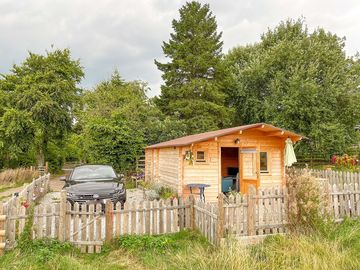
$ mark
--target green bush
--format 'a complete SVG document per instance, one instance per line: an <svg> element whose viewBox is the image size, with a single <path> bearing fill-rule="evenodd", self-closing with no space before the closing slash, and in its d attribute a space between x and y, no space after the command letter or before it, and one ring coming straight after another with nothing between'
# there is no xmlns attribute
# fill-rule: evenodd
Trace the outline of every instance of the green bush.
<svg viewBox="0 0 360 270"><path fill-rule="evenodd" d="M165 199L176 197L177 195L172 188L165 186L161 186L158 191L160 198Z"/></svg>
<svg viewBox="0 0 360 270"><path fill-rule="evenodd" d="M287 176L287 185L289 197L288 202L288 211L289 227L292 232L303 233L312 233L325 227L329 224L328 215L325 210L327 207L327 198L325 193L320 184L310 172L306 170L305 172L299 173L295 170L289 170Z"/></svg>

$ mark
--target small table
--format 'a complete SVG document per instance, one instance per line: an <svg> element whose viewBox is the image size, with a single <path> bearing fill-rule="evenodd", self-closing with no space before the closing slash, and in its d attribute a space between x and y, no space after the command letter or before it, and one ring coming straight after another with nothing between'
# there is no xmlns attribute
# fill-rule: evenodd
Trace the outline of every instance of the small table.
<svg viewBox="0 0 360 270"><path fill-rule="evenodd" d="M205 192L204 192L206 187L210 187L211 186L207 184L195 183L190 183L192 184L188 184L187 187L189 187L191 195L192 194L193 194L192 190L193 188L197 188L199 189L199 193L193 193L195 194L199 194L200 196L200 200L204 201L205 203Z"/></svg>

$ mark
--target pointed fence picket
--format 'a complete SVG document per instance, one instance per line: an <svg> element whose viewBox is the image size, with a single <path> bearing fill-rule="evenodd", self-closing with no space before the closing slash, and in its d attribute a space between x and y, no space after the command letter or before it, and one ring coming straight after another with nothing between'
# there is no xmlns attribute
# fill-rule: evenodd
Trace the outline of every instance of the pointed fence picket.
<svg viewBox="0 0 360 270"><path fill-rule="evenodd" d="M20 192L14 193L12 197L5 202L0 202L0 255L4 249L10 249L16 246L16 243L25 228L25 221L28 215L28 208L32 205L48 191L50 178L50 174L46 174L39 177L40 178L35 179L29 184L24 187Z"/></svg>
<svg viewBox="0 0 360 270"><path fill-rule="evenodd" d="M356 183L354 185L350 184L344 184L340 190L336 184L331 185L330 198L330 211L333 215L334 220L337 222L341 222L345 217L355 218L360 217L360 185Z"/></svg>
<svg viewBox="0 0 360 270"><path fill-rule="evenodd" d="M190 206L190 201L185 201L176 199L170 200L162 200L153 202L147 201L126 203L122 205L121 203L114 204L110 201L106 203L105 208L100 204L80 204L76 203L72 205L66 201L66 195L62 192L60 202L45 207L41 205L36 206L34 210L34 220L32 228L32 234L34 239L45 238L57 238L63 241L69 241L79 248L81 252L94 253L100 252L104 241L110 241L116 237L128 234L151 234L153 235L178 232L182 229L187 228L190 223L190 218L185 216Z"/></svg>
<svg viewBox="0 0 360 270"><path fill-rule="evenodd" d="M329 184L332 185L337 185L337 190L341 190L343 189L345 184L348 185L352 185L354 186L356 184L360 185L360 173L358 172L341 171L327 170L302 169L296 169L300 172L308 171L309 172L313 175L318 178L327 179Z"/></svg>
<svg viewBox="0 0 360 270"><path fill-rule="evenodd" d="M114 238L129 234L140 235L154 235L177 232L186 229L196 229L213 244L219 244L221 239L227 236L233 236L240 239L257 236L262 237L267 235L287 232L287 225L288 193L286 188L268 189L249 187L249 192L245 195L235 194L227 197L222 194L218 195L218 203L206 203L190 196L188 199L176 198L169 200L117 203L107 202L105 206L101 204L71 204L66 201L66 193L62 191L60 202L54 202L48 205L37 205L34 209L32 229L32 235L34 239L45 238L56 238L62 241L68 241L79 247L82 252L95 253L100 252L104 241L112 241ZM345 184L340 185L323 186L329 200L328 209L337 223L347 217L355 218L360 216L360 191L358 183ZM0 253L6 242L14 246L20 234L25 228L26 208L21 205L18 198L14 198L5 205L0 202ZM36 196L41 195L40 185L29 188L34 193L39 192Z"/></svg>
<svg viewBox="0 0 360 270"><path fill-rule="evenodd" d="M219 201L223 200L223 202L218 205L223 208L223 215L219 215L219 222L223 223L224 231L220 233L219 237L223 237L227 235L232 235L238 237L256 235L266 235L286 232L287 218L286 219L287 199L286 201L287 193L286 188L276 189L258 189L256 192L254 188L250 188L249 192L246 196L242 196L239 194L227 198L219 194ZM200 227L202 221L199 221Z"/></svg>

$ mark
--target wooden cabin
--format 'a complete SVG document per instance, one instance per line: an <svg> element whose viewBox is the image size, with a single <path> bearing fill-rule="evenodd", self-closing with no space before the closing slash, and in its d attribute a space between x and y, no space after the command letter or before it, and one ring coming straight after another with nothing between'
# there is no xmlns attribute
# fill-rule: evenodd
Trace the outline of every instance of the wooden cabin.
<svg viewBox="0 0 360 270"><path fill-rule="evenodd" d="M145 181L160 182L174 189L181 196L185 197L191 194L187 184L199 183L211 185L205 189L206 201L216 201L219 193L234 190L246 193L250 184L259 187L275 187L284 185L285 177L284 155L285 141L288 137L295 143L303 138L302 136L265 123L258 123L187 136L149 146L145 150Z"/></svg>

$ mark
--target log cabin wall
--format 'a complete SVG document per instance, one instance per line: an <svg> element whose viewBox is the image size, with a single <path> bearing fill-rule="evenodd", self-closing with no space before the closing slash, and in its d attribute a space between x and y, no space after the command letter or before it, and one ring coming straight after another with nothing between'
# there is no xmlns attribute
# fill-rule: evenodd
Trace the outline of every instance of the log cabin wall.
<svg viewBox="0 0 360 270"><path fill-rule="evenodd" d="M260 187L274 187L283 185L285 177L284 162L284 147L286 138L282 137L269 136L267 133L257 130L245 130L245 131L208 140L204 142L196 143L187 146L150 149L146 149L146 164L145 177L146 181L159 181L177 190L180 195L188 196L190 192L186 185L192 183L202 183L212 185L205 189L206 200L210 202L215 202L219 193L221 192L221 181L223 173L221 163L221 147L253 147L262 152L268 152L268 171L265 173L260 173ZM205 162L200 162L196 161L196 151L203 151L205 154ZM193 152L194 158L193 162L184 160L185 153L190 150ZM235 143L235 139L240 139L240 144Z"/></svg>
<svg viewBox="0 0 360 270"><path fill-rule="evenodd" d="M265 187L278 186L284 184L284 163L283 158L285 142L285 138L270 136L263 132L255 130L249 130L243 132L240 134L234 134L225 136L218 138L219 145L225 147L225 146L232 147L236 147L235 141L238 137L240 141L239 147L253 147L258 148L260 152L268 152L268 173L260 173L260 187Z"/></svg>
<svg viewBox="0 0 360 270"><path fill-rule="evenodd" d="M218 182L219 159L219 152L217 142L213 141L208 141L195 144L193 146L183 147L183 155L186 151L191 150L194 154L194 158L193 162L185 160L183 164L184 168L183 181L183 194L186 198L190 193L190 189L186 187L187 184L194 183L202 183L212 185L205 189L205 195L207 201L216 201L217 196L219 191L218 187L219 181ZM206 162L196 162L196 151L205 151ZM194 192L198 192L197 190Z"/></svg>
<svg viewBox="0 0 360 270"><path fill-rule="evenodd" d="M284 184L284 161L283 159L285 138L271 136L267 136L265 132L254 130L248 130L241 133L228 135L209 140L205 142L197 143L193 144L193 146L184 147L182 152L184 155L186 150L192 150L194 154L194 159L193 166L189 161L184 161L183 188L184 186L183 193L186 197L190 193L186 185L190 183L203 183L211 185L211 187L205 189L206 201L216 201L218 195L221 191L221 183L222 175L226 175L228 173L221 167L221 147L253 147L258 148L260 152L268 152L268 173L260 173L260 187L276 187ZM200 163L196 162L196 151L206 151L207 159L206 163ZM235 140L239 138L241 143L236 145Z"/></svg>
<svg viewBox="0 0 360 270"><path fill-rule="evenodd" d="M180 163L179 152L178 148L174 147L168 147L170 148L150 149L146 149L145 154L146 169L145 170L145 181L152 182L156 182L158 181L172 188L176 191L178 191L181 183L179 180L179 167Z"/></svg>

